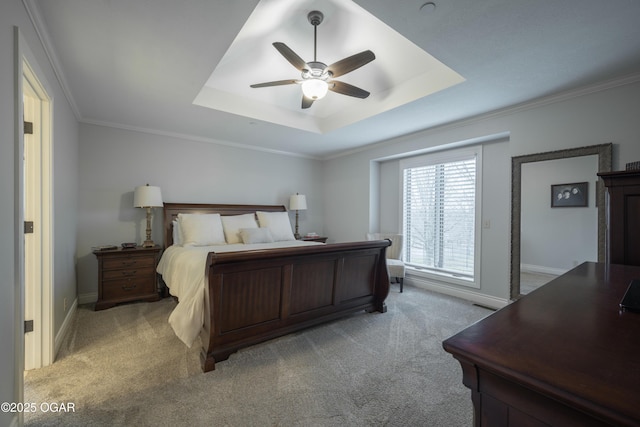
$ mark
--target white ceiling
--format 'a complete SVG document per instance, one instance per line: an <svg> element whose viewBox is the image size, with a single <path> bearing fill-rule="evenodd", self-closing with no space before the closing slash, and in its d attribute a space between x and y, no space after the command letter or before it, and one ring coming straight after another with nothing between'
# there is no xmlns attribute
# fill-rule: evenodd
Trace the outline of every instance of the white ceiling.
<svg viewBox="0 0 640 427"><path fill-rule="evenodd" d="M286 126L318 133L326 133L349 125L413 101L464 81L462 77L389 27L352 1L337 0L261 0L195 100L196 104ZM329 92L325 98L306 109L301 108L301 88L296 85L254 89L249 84L270 81L300 79L302 74L271 46L274 41L283 42L307 62L313 61L313 28L308 19L308 11L321 10L325 18L318 28L318 60L328 65L349 56L367 50L373 50L376 58L373 62L336 79L363 88L372 94L364 100Z"/></svg>
<svg viewBox="0 0 640 427"><path fill-rule="evenodd" d="M24 0L41 34L62 85L80 121L165 134L322 158L388 139L554 94L617 78L640 74L640 1L631 0L570 0L556 1L506 0L435 0L436 10L420 10L423 0L262 0L233 1L189 0ZM307 61L312 60L313 28L305 18L311 9L323 10L326 19L318 28L318 60L328 64L367 48L375 52L376 60L338 79L370 91L372 96L362 101L331 92L300 116L298 86L252 89L246 86L264 81L299 78L297 72L270 44L276 41L284 42ZM424 95L406 83L415 75L424 87L424 78L437 73L420 59L391 43L402 34L406 49L420 48L466 80L440 91L426 90ZM227 64L240 88L228 88L234 109L213 109L194 104L194 100L216 72L216 66ZM241 31L254 12L264 8L279 11L253 23L261 35L244 44ZM371 106L384 97L396 96L403 86L408 99L376 109ZM357 10L359 6L369 18L348 22L344 11ZM233 70L234 64L245 64L248 58L254 65ZM336 108L343 112L325 121ZM312 125L301 125L298 121L311 120Z"/></svg>

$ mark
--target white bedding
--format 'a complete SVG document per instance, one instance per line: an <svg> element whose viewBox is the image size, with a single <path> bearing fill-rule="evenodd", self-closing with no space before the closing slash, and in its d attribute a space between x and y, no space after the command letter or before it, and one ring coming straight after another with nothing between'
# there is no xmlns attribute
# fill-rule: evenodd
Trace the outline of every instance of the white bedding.
<svg viewBox="0 0 640 427"><path fill-rule="evenodd" d="M165 250L157 267L157 272L161 274L171 294L179 299L179 303L169 317L169 322L175 333L190 348L198 335L204 322L204 302L205 272L207 255L211 252L223 253L250 250L319 245L324 243L297 241L283 241L268 243L244 244L230 244L214 246L193 246L189 247L171 246Z"/></svg>

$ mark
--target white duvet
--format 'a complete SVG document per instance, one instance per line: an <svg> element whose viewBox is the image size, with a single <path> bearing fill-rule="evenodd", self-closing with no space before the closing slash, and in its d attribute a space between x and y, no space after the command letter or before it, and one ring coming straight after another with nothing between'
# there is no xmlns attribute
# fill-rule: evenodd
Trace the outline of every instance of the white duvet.
<svg viewBox="0 0 640 427"><path fill-rule="evenodd" d="M206 261L208 253L213 252L221 253L263 249L318 245L323 243L299 241L282 241L270 243L244 244L231 244L215 246L193 246L189 247L171 246L165 250L157 267L157 272L161 274L171 294L179 299L179 303L169 317L169 322L175 333L190 348L199 333L204 322L204 294Z"/></svg>

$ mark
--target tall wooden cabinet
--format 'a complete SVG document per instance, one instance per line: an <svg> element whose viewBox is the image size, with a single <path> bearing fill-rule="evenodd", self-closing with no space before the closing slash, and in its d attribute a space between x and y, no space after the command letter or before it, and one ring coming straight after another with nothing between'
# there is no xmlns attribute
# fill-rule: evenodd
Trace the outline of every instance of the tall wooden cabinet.
<svg viewBox="0 0 640 427"><path fill-rule="evenodd" d="M640 265L640 169L630 171L606 172L598 174L603 180L607 190L606 198L607 208L607 242L606 261L615 264Z"/></svg>

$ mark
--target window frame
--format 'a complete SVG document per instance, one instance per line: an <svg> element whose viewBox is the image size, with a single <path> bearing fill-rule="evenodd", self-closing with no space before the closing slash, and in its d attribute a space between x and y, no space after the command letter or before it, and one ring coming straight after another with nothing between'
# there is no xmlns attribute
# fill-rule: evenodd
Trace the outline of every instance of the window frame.
<svg viewBox="0 0 640 427"><path fill-rule="evenodd" d="M409 274L426 279L432 280L479 289L480 285L481 252L482 212L482 145L422 155L401 159L399 163L399 188L400 193L399 214L399 230L405 230L404 197L405 192L404 171L411 168L458 161L476 157L475 205L474 226L474 264L472 277L464 277L446 272L413 266L409 264L405 264ZM410 239L404 239L405 243Z"/></svg>

